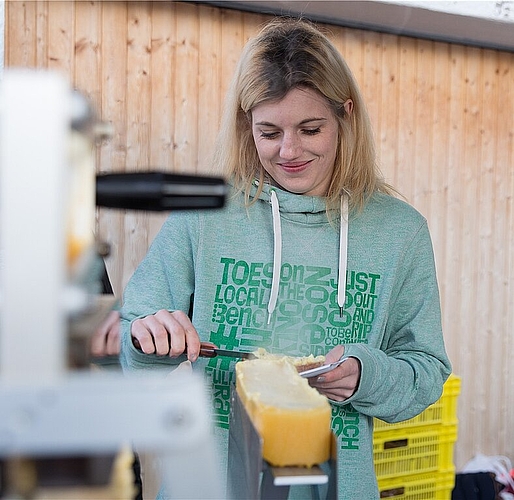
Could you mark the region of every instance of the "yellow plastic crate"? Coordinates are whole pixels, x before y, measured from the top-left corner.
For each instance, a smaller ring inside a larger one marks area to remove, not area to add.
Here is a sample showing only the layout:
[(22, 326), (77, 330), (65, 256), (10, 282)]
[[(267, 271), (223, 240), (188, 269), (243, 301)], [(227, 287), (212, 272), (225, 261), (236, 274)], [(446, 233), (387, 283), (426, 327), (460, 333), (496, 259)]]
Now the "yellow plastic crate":
[(457, 425), (451, 425), (445, 426), (437, 425), (411, 429), (399, 429), (375, 433), (373, 441), (373, 450), (375, 469), (377, 480), (412, 474), (453, 470), (453, 451), (457, 436)]
[(443, 386), (443, 392), (441, 398), (416, 417), (400, 423), (390, 424), (378, 419), (374, 419), (374, 432), (387, 430), (440, 424), (445, 425), (452, 425), (457, 424), (457, 400), (460, 393), (461, 379), (452, 373)]
[(379, 490), (381, 499), (385, 498), (396, 500), (451, 500), (451, 497), (455, 482), (455, 475), (454, 470), (443, 472), (397, 477), (387, 480), (378, 481)]

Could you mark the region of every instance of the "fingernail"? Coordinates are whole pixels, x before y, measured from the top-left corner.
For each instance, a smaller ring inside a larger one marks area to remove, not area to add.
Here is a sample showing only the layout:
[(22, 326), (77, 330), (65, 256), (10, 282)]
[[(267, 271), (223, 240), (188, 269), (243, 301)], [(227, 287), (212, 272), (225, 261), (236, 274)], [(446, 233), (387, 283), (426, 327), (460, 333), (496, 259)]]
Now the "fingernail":
[(316, 381), (319, 383), (321, 383), (325, 381), (325, 377), (321, 376), (319, 376)]

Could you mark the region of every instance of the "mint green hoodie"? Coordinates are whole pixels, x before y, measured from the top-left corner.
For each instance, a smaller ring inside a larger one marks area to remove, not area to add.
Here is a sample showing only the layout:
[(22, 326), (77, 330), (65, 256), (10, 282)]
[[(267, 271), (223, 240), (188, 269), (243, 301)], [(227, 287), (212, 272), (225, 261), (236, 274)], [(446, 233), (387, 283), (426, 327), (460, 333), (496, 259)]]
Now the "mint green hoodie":
[[(327, 220), (324, 198), (297, 195), (266, 186), (256, 203), (245, 209), (243, 195), (237, 194), (229, 199), (226, 207), (219, 211), (196, 211), (171, 214), (125, 289), (122, 313), (122, 347), (120, 359), (124, 370), (167, 368), (177, 363), (176, 359), (143, 354), (131, 346), (129, 328), (132, 321), (162, 309), (192, 311), (192, 321), (202, 340), (213, 342), (221, 348), (249, 351), (262, 347), (271, 352), (292, 355), (325, 354), (337, 344), (346, 344), (345, 354), (360, 359), (362, 370), (359, 388), (345, 403), (332, 402), (332, 429), (338, 440), (338, 487), (340, 500), (371, 500), (378, 497), (373, 461), (373, 416), (394, 423), (415, 416), (440, 397), (443, 383), (452, 370), (443, 343), (439, 297), (432, 246), (426, 220), (407, 203), (383, 194), (375, 194), (361, 211), (350, 212), (349, 223), (345, 305), (341, 316), (337, 296), (340, 249), (339, 219)], [(203, 372), (212, 390), (214, 424), (220, 441), (220, 463), (225, 468), (228, 436), (230, 387), (234, 380), (234, 361), (221, 357), (196, 361), (195, 368)], [(274, 230), (270, 196), (271, 190), (276, 193), (280, 210), (279, 223), (282, 241), (274, 257), (274, 246), (278, 232)], [(280, 283), (276, 304), (268, 318), (274, 263), (280, 268)], [(304, 493), (291, 488), (290, 498), (302, 498)]]

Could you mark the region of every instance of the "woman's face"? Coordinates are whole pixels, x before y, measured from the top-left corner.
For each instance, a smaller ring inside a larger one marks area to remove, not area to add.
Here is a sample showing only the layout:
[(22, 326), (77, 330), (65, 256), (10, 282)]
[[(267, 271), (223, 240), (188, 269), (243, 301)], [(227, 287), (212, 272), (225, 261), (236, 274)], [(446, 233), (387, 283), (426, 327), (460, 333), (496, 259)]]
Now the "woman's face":
[(279, 101), (270, 101), (257, 105), (252, 111), (252, 133), (260, 161), (277, 186), (293, 193), (314, 196), (326, 196), (332, 176), (338, 145), (338, 123), (328, 102), (323, 96), (314, 90), (306, 88), (294, 88), (288, 92), (284, 98)]

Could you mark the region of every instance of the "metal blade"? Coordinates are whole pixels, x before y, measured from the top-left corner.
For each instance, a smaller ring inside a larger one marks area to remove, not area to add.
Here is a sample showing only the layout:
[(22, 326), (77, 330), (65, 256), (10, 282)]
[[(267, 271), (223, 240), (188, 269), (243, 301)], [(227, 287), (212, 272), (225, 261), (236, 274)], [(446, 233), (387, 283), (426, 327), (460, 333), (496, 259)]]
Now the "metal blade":
[(216, 348), (214, 350), (216, 356), (221, 356), (237, 358), (242, 359), (251, 359), (256, 357), (253, 353), (236, 351), (229, 350)]
[(304, 371), (299, 373), (301, 377), (308, 378), (318, 376), (322, 374), (326, 373), (336, 368), (348, 359), (348, 357), (344, 358), (344, 357), (339, 360), (330, 364), (324, 365)]

